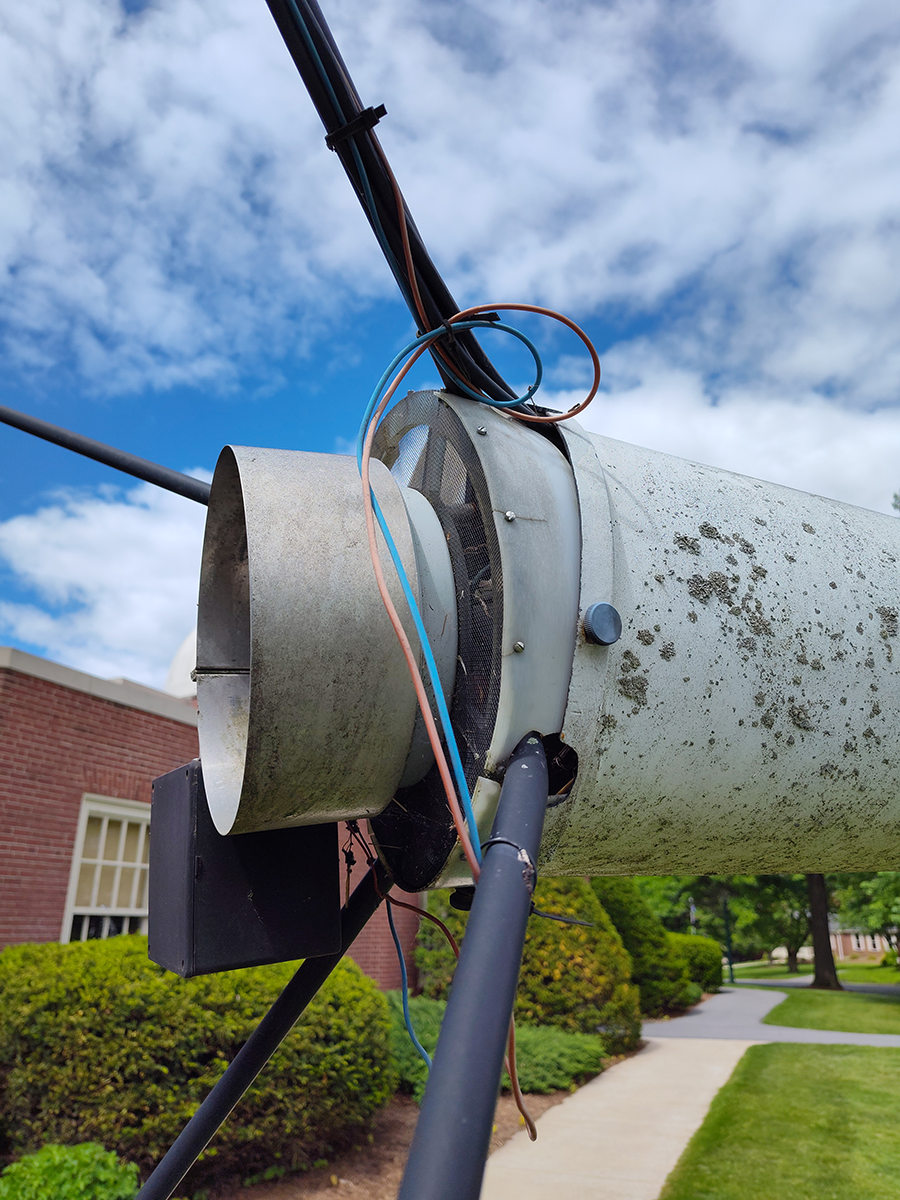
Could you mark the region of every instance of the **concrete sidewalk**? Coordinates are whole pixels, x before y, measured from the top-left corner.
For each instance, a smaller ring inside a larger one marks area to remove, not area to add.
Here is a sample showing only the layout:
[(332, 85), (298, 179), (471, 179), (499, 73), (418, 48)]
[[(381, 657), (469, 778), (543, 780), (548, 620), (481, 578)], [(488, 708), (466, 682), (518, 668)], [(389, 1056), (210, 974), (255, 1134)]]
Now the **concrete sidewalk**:
[(539, 1140), (532, 1145), (523, 1131), (488, 1159), (481, 1200), (649, 1200), (655, 1200), (693, 1133), (703, 1121), (712, 1100), (752, 1041), (715, 1039), (657, 1039), (651, 1035), (641, 1053), (613, 1067), (542, 1116), (538, 1123)]
[(683, 1016), (666, 1021), (643, 1021), (643, 1035), (654, 1038), (718, 1039), (792, 1043), (861, 1045), (900, 1048), (900, 1035), (851, 1033), (762, 1024), (762, 1019), (787, 997), (784, 990), (740, 988), (723, 988), (719, 994), (712, 996)]
[[(771, 980), (761, 979), (736, 979), (734, 986), (773, 988), (779, 989), (790, 988), (809, 988), (813, 976), (805, 975), (790, 979)], [(852, 983), (841, 980), (842, 986), (845, 991), (856, 992), (875, 995), (900, 996), (900, 984), (884, 984)], [(840, 967), (837, 974), (840, 976)]]

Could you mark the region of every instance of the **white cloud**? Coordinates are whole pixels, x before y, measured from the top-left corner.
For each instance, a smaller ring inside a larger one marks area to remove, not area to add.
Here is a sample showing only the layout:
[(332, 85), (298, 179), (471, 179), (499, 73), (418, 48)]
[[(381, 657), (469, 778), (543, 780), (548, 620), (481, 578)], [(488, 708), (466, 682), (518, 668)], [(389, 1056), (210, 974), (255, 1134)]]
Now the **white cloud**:
[[(654, 348), (645, 344), (610, 354), (607, 365), (610, 374), (622, 382), (617, 388), (602, 392), (579, 419), (586, 428), (614, 438), (878, 511), (891, 512), (891, 498), (900, 486), (900, 411), (895, 407), (869, 412), (839, 406), (811, 393), (796, 396), (733, 387), (719, 393), (714, 404), (699, 372), (670, 366)], [(584, 395), (574, 390), (554, 397), (554, 403), (563, 409), (574, 405)]]
[[(900, 19), (878, 0), (804, 0), (787, 9), (769, 0), (587, 2), (500, 0), (487, 12), (457, 0), (332, 0), (327, 13), (366, 101), (388, 103), (388, 120), (379, 128), (430, 247), (464, 300), (539, 299), (581, 314), (621, 311), (679, 327), (685, 355), (700, 372), (842, 396), (846, 403), (895, 403), (900, 389), (898, 231)], [(339, 306), (394, 290), (374, 243), (267, 11), (231, 0), (165, 0), (128, 19), (113, 0), (40, 0), (32, 6), (7, 6), (0, 20), (0, 100), (8, 122), (0, 149), (5, 188), (0, 243), (10, 270), (1, 315), (9, 352), (18, 362), (48, 361), (65, 348), (91, 382), (121, 388), (199, 381), (234, 382), (243, 366), (320, 336)]]
[(163, 685), (171, 659), (196, 620), (197, 587), (205, 510), (197, 504), (147, 484), (125, 491), (106, 489), (98, 494), (62, 494), (34, 513), (18, 515), (0, 524), (0, 554), (24, 586), (35, 594), (32, 602), (0, 602), (0, 634), (39, 647), (51, 659), (102, 677), (125, 676), (158, 688)]
[[(885, 511), (900, 482), (900, 122), (900, 15), (879, 0), (607, 0), (497, 0), (487, 7), (458, 0), (329, 0), (326, 12), (366, 104), (386, 102), (389, 116), (378, 129), (430, 250), (462, 303), (514, 300), (549, 303), (619, 336), (604, 357), (605, 387), (588, 423), (618, 437)], [(37, 0), (0, 9), (0, 351), (11, 368), (70, 370), (84, 387), (121, 393), (182, 383), (236, 388), (247, 370), (262, 388), (268, 363), (323, 343), (345, 312), (394, 292), (394, 285), (265, 6), (240, 0), (161, 0), (131, 17), (113, 0)], [(7, 630), (84, 669), (157, 680), (193, 618), (180, 616), (197, 575), (200, 513), (188, 503), (139, 489), (124, 497), (68, 498), (0, 526), (0, 549), (45, 604), (0, 608)], [(549, 356), (556, 387), (575, 386), (579, 366)]]

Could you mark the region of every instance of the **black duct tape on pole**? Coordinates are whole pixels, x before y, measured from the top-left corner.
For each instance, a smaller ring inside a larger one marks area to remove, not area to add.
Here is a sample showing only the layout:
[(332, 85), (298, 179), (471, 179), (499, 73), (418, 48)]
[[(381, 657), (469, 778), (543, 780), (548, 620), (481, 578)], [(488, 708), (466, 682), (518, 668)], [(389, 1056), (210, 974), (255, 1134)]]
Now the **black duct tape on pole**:
[(515, 997), (547, 801), (547, 767), (542, 741), (535, 733), (520, 741), (507, 767), (492, 833), (488, 842), (453, 985), (398, 1200), (478, 1200), (490, 1140), (505, 1046)]
[(367, 874), (352, 894), (349, 903), (342, 911), (342, 949), (340, 953), (305, 960), (215, 1086), (141, 1189), (136, 1200), (168, 1200), (181, 1181), (290, 1030), (378, 907), (388, 886), (383, 869), (376, 864)]

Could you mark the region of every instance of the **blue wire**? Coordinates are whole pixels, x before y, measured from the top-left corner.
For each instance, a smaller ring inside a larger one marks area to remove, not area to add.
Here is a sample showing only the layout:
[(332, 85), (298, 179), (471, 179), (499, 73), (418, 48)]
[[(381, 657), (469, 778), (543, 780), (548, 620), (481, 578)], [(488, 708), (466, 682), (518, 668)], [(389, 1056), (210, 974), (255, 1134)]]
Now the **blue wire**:
[[(419, 607), (395, 543), (376, 497), (370, 487), (374, 515), (383, 534), (416, 629), (449, 754), (467, 824), (470, 831), (474, 853), (479, 864), (482, 859), (470, 794), (438, 671)], [(357, 462), (361, 470), (363, 448), (368, 427), (385, 386), (396, 369), (405, 358), (424, 343), (432, 342), (447, 332), (442, 328), (430, 332), (410, 343), (397, 353), (381, 377), (366, 408), (357, 441)], [(507, 407), (521, 402), (532, 395), (542, 376), (542, 365), (538, 351), (531, 341), (517, 329), (501, 323), (475, 319), (459, 323), (453, 327), (459, 329), (482, 328), (498, 328), (511, 334), (528, 346), (537, 364), (537, 380), (522, 399), (518, 397), (506, 402), (485, 401), (485, 397), (475, 397), (496, 407)]]
[(402, 949), (393, 919), (392, 904), (389, 897), (385, 897), (387, 908), (388, 921), (398, 956), (402, 985), (401, 992), (404, 1020), (408, 1034), (415, 1048), (425, 1062), (430, 1072), (432, 1065), (432, 1060), (418, 1039), (412, 1025), (408, 1001), (408, 988), (406, 967)]
[[(453, 770), (477, 861), (481, 863), (481, 853), (477, 835), (477, 828), (469, 790), (435, 661), (417, 602), (398, 551), (377, 500), (370, 488), (374, 514), (383, 534), (417, 631)], [(425, 342), (432, 342), (446, 331), (442, 328), (431, 332), (406, 345), (393, 359), (376, 386), (364, 415), (357, 441), (357, 459), (360, 469), (367, 428), (387, 382), (403, 359)], [(512, 334), (529, 347), (540, 371), (541, 366), (539, 352), (524, 334), (510, 326), (476, 319), (458, 324), (455, 328), (469, 328), (482, 327), (499, 328)], [(521, 401), (517, 398), (507, 402), (511, 405)], [(505, 403), (496, 406), (505, 407)]]

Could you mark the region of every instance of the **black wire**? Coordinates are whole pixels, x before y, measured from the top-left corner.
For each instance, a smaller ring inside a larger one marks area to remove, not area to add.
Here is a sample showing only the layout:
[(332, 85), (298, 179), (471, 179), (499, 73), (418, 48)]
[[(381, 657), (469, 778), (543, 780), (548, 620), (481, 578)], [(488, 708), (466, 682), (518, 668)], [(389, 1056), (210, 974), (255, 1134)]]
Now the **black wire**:
[[(266, 0), (288, 50), (329, 135), (333, 134), (362, 112), (363, 105), (317, 0)], [(334, 148), (374, 231), (382, 230), (387, 246), (382, 248), (418, 327), (423, 320), (415, 307), (406, 270), (400, 222), (392, 183), (380, 148), (370, 130), (340, 143)], [(412, 262), (427, 323), (432, 330), (460, 309), (431, 258), (412, 217), (405, 211)], [(442, 343), (442, 350), (460, 376), (494, 400), (507, 401), (515, 394), (499, 373), (470, 330), (457, 334), (453, 345)], [(459, 391), (458, 383), (439, 355), (432, 354), (447, 389)], [(376, 211), (371, 210), (351, 141), (355, 144)], [(319, 63), (305, 41), (304, 31), (313, 44)], [(329, 93), (329, 83), (337, 105)]]

